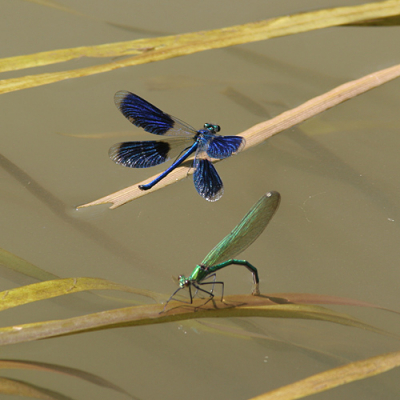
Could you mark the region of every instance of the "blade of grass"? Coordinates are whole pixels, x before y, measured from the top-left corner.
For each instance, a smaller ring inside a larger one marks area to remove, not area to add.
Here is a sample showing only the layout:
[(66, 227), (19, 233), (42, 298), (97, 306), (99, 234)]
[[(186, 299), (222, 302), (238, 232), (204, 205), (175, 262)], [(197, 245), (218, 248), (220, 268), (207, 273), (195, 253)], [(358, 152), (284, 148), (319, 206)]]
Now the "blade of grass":
[[(345, 83), (324, 94), (314, 98), (291, 110), (285, 112), (269, 120), (256, 125), (239, 134), (246, 139), (246, 145), (243, 151), (259, 144), (276, 134), (302, 122), (318, 114), (343, 102), (394, 79), (400, 76), (400, 64), (395, 66), (373, 73), (356, 80)], [(109, 203), (111, 203), (110, 209), (116, 208), (131, 201), (146, 195), (176, 182), (193, 173), (190, 160), (185, 166), (181, 166), (172, 171), (169, 175), (151, 189), (144, 191), (139, 189), (139, 185), (145, 184), (153, 180), (158, 174), (141, 182), (91, 202), (78, 206), (80, 208)], [(216, 163), (220, 160), (214, 160)]]
[(139, 54), (133, 57), (100, 65), (68, 71), (41, 74), (9, 79), (0, 81), (0, 94), (39, 86), (73, 78), (87, 76), (129, 66), (158, 61), (216, 48), (220, 48), (257, 41), (319, 29), (373, 19), (400, 15), (400, 2), (396, 0), (387, 0), (353, 7), (342, 7), (304, 13), (219, 29), (178, 35), (124, 42), (59, 50), (8, 58), (0, 60), (0, 72), (46, 65), (62, 62), (82, 57), (113, 57), (125, 55)]
[(352, 363), (320, 373), (286, 386), (282, 387), (259, 396), (254, 397), (250, 400), (292, 400), (301, 398), (318, 393), (349, 383), (374, 376), (400, 366), (400, 352), (392, 352)]
[(48, 299), (59, 296), (83, 291), (98, 290), (114, 290), (137, 294), (151, 298), (158, 302), (162, 300), (164, 296), (159, 295), (150, 291), (142, 289), (135, 289), (103, 279), (95, 278), (88, 278), (82, 277), (80, 278), (70, 278), (46, 281), (0, 292), (0, 311), (36, 301)]
[(249, 295), (226, 296), (224, 303), (216, 300), (215, 307), (211, 301), (204, 305), (204, 299), (196, 299), (192, 305), (185, 305), (179, 302), (171, 302), (167, 311), (163, 312), (163, 305), (159, 304), (129, 307), (105, 311), (62, 320), (57, 320), (25, 324), (7, 327), (0, 329), (0, 345), (12, 344), (53, 337), (120, 327), (137, 326), (204, 318), (257, 317), (280, 318), (295, 318), (325, 321), (370, 331), (399, 339), (399, 336), (395, 335), (374, 327), (345, 314), (336, 312), (319, 306), (301, 305), (294, 304), (276, 305), (267, 298)]
[(384, 18), (374, 19), (348, 24), (345, 25), (348, 26), (356, 26), (354, 27), (361, 26), (369, 26), (367, 27), (376, 26), (396, 26), (400, 25), (400, 17), (398, 16), (394, 16), (392, 17), (388, 17)]

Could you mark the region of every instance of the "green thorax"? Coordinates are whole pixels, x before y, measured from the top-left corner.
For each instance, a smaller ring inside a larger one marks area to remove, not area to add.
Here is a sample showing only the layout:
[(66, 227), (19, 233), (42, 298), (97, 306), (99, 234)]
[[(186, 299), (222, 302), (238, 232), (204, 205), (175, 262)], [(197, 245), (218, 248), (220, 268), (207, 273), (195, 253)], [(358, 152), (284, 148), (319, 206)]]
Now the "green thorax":
[(189, 277), (182, 276), (184, 275), (179, 276), (179, 286), (182, 288), (186, 287), (192, 282), (200, 282), (208, 276), (210, 272), (208, 268), (208, 267), (203, 266), (201, 265), (197, 265)]

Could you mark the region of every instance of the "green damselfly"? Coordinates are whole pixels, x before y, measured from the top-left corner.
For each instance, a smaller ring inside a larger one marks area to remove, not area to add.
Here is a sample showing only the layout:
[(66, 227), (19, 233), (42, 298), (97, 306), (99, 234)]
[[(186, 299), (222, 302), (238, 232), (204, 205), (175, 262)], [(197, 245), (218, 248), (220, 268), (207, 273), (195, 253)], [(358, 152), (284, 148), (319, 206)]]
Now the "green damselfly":
[[(220, 284), (222, 288), (222, 297), (223, 299), (224, 283), (216, 281), (216, 273), (217, 271), (230, 265), (241, 265), (245, 267), (252, 273), (254, 284), (252, 295), (259, 295), (259, 278), (257, 269), (247, 261), (233, 258), (246, 249), (258, 238), (274, 215), (279, 205), (281, 195), (277, 192), (273, 191), (265, 194), (260, 199), (249, 211), (231, 233), (219, 242), (204, 259), (201, 264), (197, 265), (189, 277), (181, 275), (178, 278), (179, 287), (171, 296), (168, 300), (164, 309), (170, 301), (181, 289), (188, 288), (190, 299), (190, 305), (193, 301), (193, 296), (198, 292), (206, 293), (211, 297), (208, 301), (214, 297), (214, 288), (216, 284)], [(212, 285), (211, 291), (208, 291), (199, 286)], [(203, 282), (208, 278), (213, 278), (212, 282)], [(193, 288), (196, 290), (193, 294)]]

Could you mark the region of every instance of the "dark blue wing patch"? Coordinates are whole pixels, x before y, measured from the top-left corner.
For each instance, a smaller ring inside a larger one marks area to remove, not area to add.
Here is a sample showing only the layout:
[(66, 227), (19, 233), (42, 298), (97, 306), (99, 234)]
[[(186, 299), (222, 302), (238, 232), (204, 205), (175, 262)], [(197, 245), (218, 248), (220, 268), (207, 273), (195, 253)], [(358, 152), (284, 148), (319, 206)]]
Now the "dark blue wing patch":
[(207, 153), (210, 157), (218, 159), (223, 159), (229, 157), (233, 154), (238, 152), (242, 150), (245, 144), (245, 139), (241, 137), (237, 136), (215, 136), (210, 143), (207, 149)]
[(114, 95), (114, 100), (117, 107), (128, 120), (136, 126), (143, 128), (145, 131), (159, 135), (163, 135), (174, 126), (174, 121), (170, 116), (140, 97), (127, 91), (119, 91)]
[(136, 142), (127, 142), (116, 144), (110, 148), (109, 153), (110, 158), (116, 163), (127, 167), (136, 168), (146, 168), (158, 165), (168, 160), (168, 154), (170, 150), (170, 145), (168, 142), (158, 141), (138, 141)]
[(223, 193), (223, 184), (214, 166), (209, 160), (200, 158), (195, 160), (194, 184), (197, 191), (202, 197), (209, 201), (213, 202), (219, 200)]

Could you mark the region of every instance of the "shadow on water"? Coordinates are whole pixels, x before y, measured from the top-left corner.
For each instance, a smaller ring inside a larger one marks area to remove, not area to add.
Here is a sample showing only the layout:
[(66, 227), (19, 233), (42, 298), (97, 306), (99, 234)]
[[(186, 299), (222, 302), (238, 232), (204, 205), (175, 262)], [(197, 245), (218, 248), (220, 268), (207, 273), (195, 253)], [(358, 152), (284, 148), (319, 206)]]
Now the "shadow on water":
[(61, 200), (56, 197), (50, 192), (42, 186), (24, 171), (4, 156), (0, 154), (0, 166), (5, 170), (13, 177), (27, 190), (47, 207), (52, 213), (78, 231), (92, 240), (100, 246), (124, 261), (130, 263), (134, 260), (139, 261), (148, 270), (153, 267), (137, 254), (119, 243), (106, 233), (85, 221), (74, 218), (69, 213), (72, 209)]

